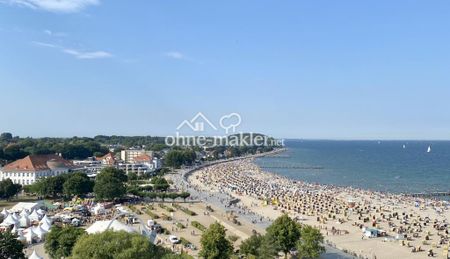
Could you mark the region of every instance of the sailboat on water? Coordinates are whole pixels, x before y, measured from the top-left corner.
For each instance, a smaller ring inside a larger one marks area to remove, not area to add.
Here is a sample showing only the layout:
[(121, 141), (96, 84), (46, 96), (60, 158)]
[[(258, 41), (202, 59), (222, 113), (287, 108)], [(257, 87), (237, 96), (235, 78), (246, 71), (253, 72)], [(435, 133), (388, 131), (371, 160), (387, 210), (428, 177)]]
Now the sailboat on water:
[(431, 145), (429, 145), (427, 151), (427, 153), (431, 153)]

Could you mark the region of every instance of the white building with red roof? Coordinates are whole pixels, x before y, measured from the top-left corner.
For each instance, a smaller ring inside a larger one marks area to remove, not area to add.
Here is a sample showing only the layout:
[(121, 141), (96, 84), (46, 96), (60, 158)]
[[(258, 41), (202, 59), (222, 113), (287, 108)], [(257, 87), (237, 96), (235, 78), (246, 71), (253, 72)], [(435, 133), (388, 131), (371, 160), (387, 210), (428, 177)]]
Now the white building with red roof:
[(73, 169), (73, 164), (70, 162), (57, 155), (30, 155), (22, 159), (17, 160), (4, 166), (4, 167), (0, 169), (0, 180), (11, 179), (15, 183), (23, 185), (27, 185), (32, 184), (38, 180), (42, 178), (59, 175), (70, 172), (71, 169)]

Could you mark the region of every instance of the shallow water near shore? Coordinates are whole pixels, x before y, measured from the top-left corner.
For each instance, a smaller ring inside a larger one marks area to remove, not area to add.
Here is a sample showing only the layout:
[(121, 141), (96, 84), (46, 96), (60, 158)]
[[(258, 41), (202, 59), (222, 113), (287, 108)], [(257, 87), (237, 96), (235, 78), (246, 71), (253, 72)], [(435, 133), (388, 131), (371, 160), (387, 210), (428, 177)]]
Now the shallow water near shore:
[[(290, 140), (285, 142), (287, 151), (274, 156), (256, 158), (255, 162), (266, 171), (276, 173), (293, 179), (316, 183), (343, 186), (349, 186), (377, 191), (385, 191), (395, 193), (450, 192), (450, 141), (342, 141), (308, 140)], [(431, 153), (426, 151), (431, 145)]]

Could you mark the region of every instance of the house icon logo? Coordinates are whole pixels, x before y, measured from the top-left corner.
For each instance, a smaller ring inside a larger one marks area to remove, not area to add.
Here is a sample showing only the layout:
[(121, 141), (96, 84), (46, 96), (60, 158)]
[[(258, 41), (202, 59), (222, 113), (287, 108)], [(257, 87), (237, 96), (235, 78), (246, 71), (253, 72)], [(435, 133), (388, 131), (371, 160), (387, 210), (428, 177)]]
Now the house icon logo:
[(184, 127), (189, 127), (192, 131), (197, 132), (203, 132), (205, 129), (205, 125), (215, 130), (217, 130), (217, 128), (203, 113), (199, 112), (189, 121), (190, 120), (185, 120), (178, 125), (177, 130), (178, 131)]

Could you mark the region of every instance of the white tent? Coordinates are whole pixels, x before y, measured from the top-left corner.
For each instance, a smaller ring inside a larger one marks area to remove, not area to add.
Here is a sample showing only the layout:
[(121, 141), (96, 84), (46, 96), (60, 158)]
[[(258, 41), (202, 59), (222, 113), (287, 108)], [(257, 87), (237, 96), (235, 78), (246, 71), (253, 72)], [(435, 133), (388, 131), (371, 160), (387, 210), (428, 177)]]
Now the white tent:
[(27, 233), (24, 235), (25, 239), (27, 242), (27, 243), (32, 244), (33, 240), (38, 236), (34, 233), (33, 228), (34, 227), (31, 227), (27, 229)]
[(37, 212), (36, 210), (33, 210), (31, 214), (29, 215), (29, 219), (32, 221), (38, 221), (42, 218), (41, 217)]
[(19, 241), (24, 243), (25, 241), (26, 243), (26, 240), (25, 236), (24, 236), (22, 231), (18, 231), (18, 235), (17, 240), (19, 240)]
[(9, 215), (12, 215), (12, 218), (18, 221), (19, 219), (19, 215), (16, 214), (16, 213), (12, 213)]
[(33, 228), (33, 231), (40, 240), (41, 241), (43, 241), (45, 237), (48, 232), (49, 231), (45, 231), (41, 226), (38, 226)]
[(103, 205), (99, 204), (97, 204), (93, 209), (94, 214), (97, 215), (103, 214), (105, 213), (105, 209)]
[(39, 256), (34, 249), (33, 252), (28, 258), (29, 259), (43, 259), (43, 257)]
[(51, 224), (46, 221), (41, 224), (42, 229), (43, 229), (48, 232), (50, 231), (51, 225)]
[(41, 223), (47, 222), (51, 225), (52, 224), (52, 220), (48, 217), (46, 216), (48, 215), (44, 215), (40, 222)]
[(1, 216), (2, 214), (5, 219), (9, 214), (9, 213), (4, 207), (3, 210), (0, 212)]
[(27, 216), (26, 214), (22, 216), (19, 220), (20, 227), (25, 228), (29, 227), (30, 225), (30, 220), (28, 216), (28, 214)]
[(21, 212), (24, 210), (32, 211), (33, 209), (37, 209), (41, 207), (43, 203), (42, 201), (38, 202), (20, 202), (18, 203), (9, 210), (12, 212)]
[(29, 211), (26, 209), (25, 209), (21, 211), (19, 215), (22, 216), (26, 215), (27, 217), (29, 215)]
[(19, 223), (18, 220), (14, 218), (12, 213), (8, 215), (3, 221), (0, 225), (6, 227), (11, 225), (15, 225)]
[(37, 212), (39, 214), (42, 216), (43, 215), (47, 212), (46, 211), (41, 209), (38, 209)]
[(16, 234), (18, 230), (18, 229), (17, 225), (13, 225), (15, 226), (11, 229), (11, 233)]
[(116, 220), (112, 221), (110, 220), (106, 221), (97, 221), (87, 229), (86, 230), (87, 234), (101, 233), (107, 230), (120, 231), (125, 231), (129, 233), (136, 232), (136, 230)]

